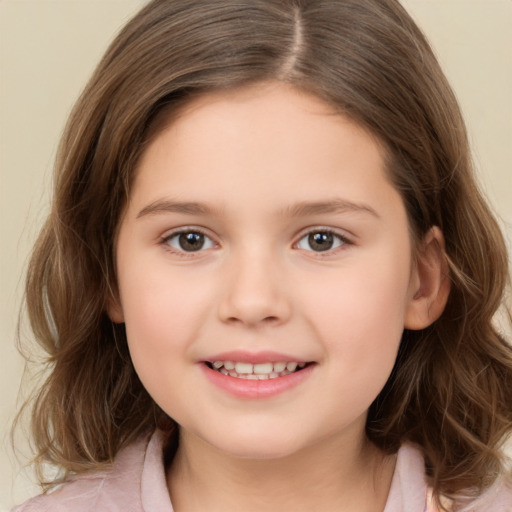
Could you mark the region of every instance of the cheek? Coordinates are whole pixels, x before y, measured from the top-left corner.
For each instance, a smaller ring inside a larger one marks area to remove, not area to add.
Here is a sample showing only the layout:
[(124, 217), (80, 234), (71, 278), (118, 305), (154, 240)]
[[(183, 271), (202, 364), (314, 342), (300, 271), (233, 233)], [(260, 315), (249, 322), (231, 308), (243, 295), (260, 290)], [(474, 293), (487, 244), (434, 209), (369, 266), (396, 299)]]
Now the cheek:
[(187, 349), (197, 337), (205, 316), (207, 304), (211, 304), (211, 298), (207, 287), (199, 285), (194, 278), (190, 279), (185, 275), (172, 275), (165, 265), (145, 265), (137, 263), (130, 266), (130, 271), (121, 276), (120, 280), (123, 284), (121, 291), (121, 298), (130, 353), (138, 371), (144, 371), (145, 367), (149, 368), (163, 365), (167, 367), (180, 358), (187, 357)]
[(409, 280), (408, 265), (403, 266), (380, 259), (380, 265), (367, 265), (362, 260), (360, 265), (352, 265), (348, 271), (340, 271), (338, 276), (331, 276), (323, 282), (317, 282), (316, 292), (311, 294), (305, 309), (309, 311), (310, 322), (324, 344), (326, 357), (333, 363), (332, 367), (356, 393), (360, 393), (362, 386), (371, 388), (370, 393), (378, 393), (386, 381), (393, 367), (403, 331), (406, 307), (409, 293), (408, 288)]

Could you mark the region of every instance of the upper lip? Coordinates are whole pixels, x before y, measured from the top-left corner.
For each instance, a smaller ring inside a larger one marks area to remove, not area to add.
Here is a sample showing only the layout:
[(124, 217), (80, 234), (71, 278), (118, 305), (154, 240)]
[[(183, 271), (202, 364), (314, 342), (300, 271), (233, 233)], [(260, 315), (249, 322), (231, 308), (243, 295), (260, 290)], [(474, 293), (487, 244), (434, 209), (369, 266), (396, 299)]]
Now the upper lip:
[(236, 350), (234, 351), (224, 352), (207, 357), (203, 361), (212, 363), (216, 361), (230, 361), (248, 363), (255, 363), (253, 364), (272, 362), (272, 363), (283, 362), (288, 362), (307, 363), (308, 361), (303, 358), (293, 355), (275, 352), (273, 351), (260, 351), (256, 352)]

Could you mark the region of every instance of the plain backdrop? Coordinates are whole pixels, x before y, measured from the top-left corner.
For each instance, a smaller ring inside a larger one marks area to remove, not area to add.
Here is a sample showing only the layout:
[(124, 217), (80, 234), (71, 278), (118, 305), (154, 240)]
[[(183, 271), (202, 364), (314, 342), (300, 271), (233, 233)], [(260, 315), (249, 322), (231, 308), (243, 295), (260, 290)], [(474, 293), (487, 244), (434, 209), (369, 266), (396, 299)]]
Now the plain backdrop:
[[(38, 491), (29, 471), (21, 469), (24, 461), (17, 462), (10, 447), (9, 427), (22, 396), (19, 391), (24, 362), (16, 350), (16, 327), (28, 253), (48, 209), (52, 165), (57, 144), (70, 108), (109, 42), (128, 18), (143, 4), (145, 0), (0, 0), (0, 344), (0, 512)], [(466, 117), (482, 184), (502, 223), (510, 246), (512, 233), (512, 0), (402, 0), (429, 38), (457, 94)], [(19, 447), (26, 452), (23, 433)]]

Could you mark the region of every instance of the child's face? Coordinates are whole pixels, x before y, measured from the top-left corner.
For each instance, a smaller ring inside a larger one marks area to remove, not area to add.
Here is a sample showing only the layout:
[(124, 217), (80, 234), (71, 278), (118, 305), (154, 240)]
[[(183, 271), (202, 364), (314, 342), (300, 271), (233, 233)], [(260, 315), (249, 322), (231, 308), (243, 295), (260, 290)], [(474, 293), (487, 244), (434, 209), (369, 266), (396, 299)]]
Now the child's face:
[[(359, 440), (363, 434), (367, 410), (391, 372), (417, 287), (406, 212), (400, 196), (385, 176), (382, 151), (374, 139), (352, 122), (331, 112), (323, 102), (281, 84), (205, 96), (195, 101), (149, 145), (142, 158), (116, 243), (120, 304), (111, 306), (112, 319), (125, 322), (131, 356), (142, 382), (159, 406), (178, 422), (189, 439), (200, 438), (224, 452), (246, 457), (279, 457), (325, 442)], [(279, 363), (308, 363), (296, 373), (283, 377)], [(211, 368), (213, 362), (222, 361), (235, 376), (225, 375)], [(239, 378), (251, 369), (250, 362), (262, 377)]]

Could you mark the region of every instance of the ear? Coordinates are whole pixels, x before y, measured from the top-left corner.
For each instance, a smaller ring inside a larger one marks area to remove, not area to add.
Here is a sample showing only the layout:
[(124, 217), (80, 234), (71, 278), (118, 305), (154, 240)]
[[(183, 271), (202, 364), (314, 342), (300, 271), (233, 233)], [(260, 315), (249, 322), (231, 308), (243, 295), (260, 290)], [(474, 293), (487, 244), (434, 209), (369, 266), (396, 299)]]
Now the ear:
[(110, 319), (114, 323), (124, 323), (124, 315), (120, 299), (119, 291), (117, 286), (113, 286), (110, 290), (107, 306), (107, 313)]
[(426, 328), (439, 318), (443, 312), (447, 302), (450, 290), (450, 281), (443, 234), (439, 228), (434, 225), (426, 234), (417, 251), (415, 264), (411, 276), (411, 297), (406, 312), (404, 328), (418, 330)]

